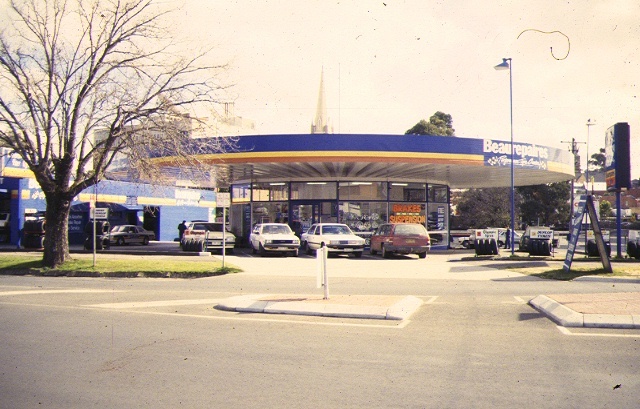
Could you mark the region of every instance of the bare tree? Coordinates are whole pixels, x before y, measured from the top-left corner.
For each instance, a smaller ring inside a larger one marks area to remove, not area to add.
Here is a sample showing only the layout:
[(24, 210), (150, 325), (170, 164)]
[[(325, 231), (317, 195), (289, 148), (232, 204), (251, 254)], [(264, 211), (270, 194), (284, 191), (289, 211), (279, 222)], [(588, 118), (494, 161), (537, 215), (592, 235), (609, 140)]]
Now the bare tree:
[(46, 228), (43, 261), (45, 266), (54, 267), (64, 263), (69, 258), (68, 237), (68, 217), (73, 197), (102, 179), (115, 158), (126, 156), (134, 174), (142, 178), (157, 175), (157, 156), (171, 157), (173, 166), (193, 165), (194, 157), (190, 155), (210, 143), (219, 144), (207, 150), (225, 149), (217, 138), (200, 139), (195, 144), (189, 131), (198, 120), (196, 116), (182, 113), (194, 107), (214, 103), (221, 88), (216, 79), (225, 67), (202, 64), (204, 52), (185, 59), (165, 37), (170, 33), (161, 26), (170, 11), (158, 9), (152, 0), (12, 0), (10, 7), (12, 23), (0, 36), (0, 142), (22, 158), (33, 173), (46, 198)]

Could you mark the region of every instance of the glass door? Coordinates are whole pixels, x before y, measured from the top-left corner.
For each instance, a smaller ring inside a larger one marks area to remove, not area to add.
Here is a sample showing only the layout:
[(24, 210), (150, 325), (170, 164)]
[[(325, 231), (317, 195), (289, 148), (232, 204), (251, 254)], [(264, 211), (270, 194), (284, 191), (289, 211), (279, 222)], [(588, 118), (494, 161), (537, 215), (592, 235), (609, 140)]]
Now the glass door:
[(337, 218), (336, 203), (332, 201), (319, 201), (311, 202), (307, 201), (305, 202), (292, 202), (291, 205), (290, 225), (295, 234), (299, 236), (309, 228), (312, 224), (321, 222), (328, 223), (332, 223), (337, 222)]

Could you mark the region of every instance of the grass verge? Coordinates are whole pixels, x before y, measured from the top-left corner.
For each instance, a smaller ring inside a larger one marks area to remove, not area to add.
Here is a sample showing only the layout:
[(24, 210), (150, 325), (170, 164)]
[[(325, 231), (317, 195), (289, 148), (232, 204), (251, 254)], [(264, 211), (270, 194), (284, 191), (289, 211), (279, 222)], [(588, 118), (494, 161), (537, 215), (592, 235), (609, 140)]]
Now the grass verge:
[(520, 267), (511, 265), (508, 269), (519, 273), (547, 279), (552, 279), (568, 281), (583, 276), (617, 277), (640, 277), (640, 265), (613, 265), (613, 274), (607, 272), (599, 265), (583, 266), (572, 264), (569, 274), (565, 272), (561, 265), (546, 265), (530, 266), (524, 265)]
[(95, 268), (91, 257), (74, 257), (63, 265), (55, 269), (46, 268), (42, 266), (41, 255), (19, 254), (0, 254), (0, 274), (23, 275), (64, 276), (111, 277), (136, 277), (140, 276), (151, 277), (196, 278), (221, 275), (242, 271), (238, 268), (227, 264), (222, 268), (222, 262), (216, 259), (202, 260), (193, 256), (194, 260), (182, 258), (178, 259), (172, 259), (168, 257), (159, 258), (154, 256), (142, 256), (131, 258), (124, 258), (116, 256), (107, 256), (101, 255), (96, 261)]

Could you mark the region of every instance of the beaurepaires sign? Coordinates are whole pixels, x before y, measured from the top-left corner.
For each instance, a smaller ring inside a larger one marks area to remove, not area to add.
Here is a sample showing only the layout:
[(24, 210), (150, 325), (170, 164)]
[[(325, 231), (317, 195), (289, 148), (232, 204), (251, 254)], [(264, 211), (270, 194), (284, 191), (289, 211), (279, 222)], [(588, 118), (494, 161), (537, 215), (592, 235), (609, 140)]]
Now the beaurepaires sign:
[(502, 167), (511, 166), (511, 161), (513, 157), (515, 167), (522, 168), (546, 170), (549, 157), (549, 152), (548, 148), (533, 144), (513, 143), (513, 155), (510, 154), (511, 143), (502, 141), (494, 141), (489, 139), (485, 139), (483, 145), (484, 160), (485, 166), (497, 166)]

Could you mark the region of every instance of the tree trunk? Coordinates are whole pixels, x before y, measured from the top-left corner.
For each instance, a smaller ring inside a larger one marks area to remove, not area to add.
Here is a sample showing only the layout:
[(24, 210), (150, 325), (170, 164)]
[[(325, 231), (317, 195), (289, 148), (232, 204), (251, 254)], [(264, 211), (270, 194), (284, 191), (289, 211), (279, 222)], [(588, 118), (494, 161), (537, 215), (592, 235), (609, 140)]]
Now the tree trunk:
[(68, 218), (70, 210), (71, 202), (64, 194), (54, 193), (47, 196), (46, 220), (43, 262), (45, 267), (54, 268), (63, 264), (69, 257), (68, 228)]

